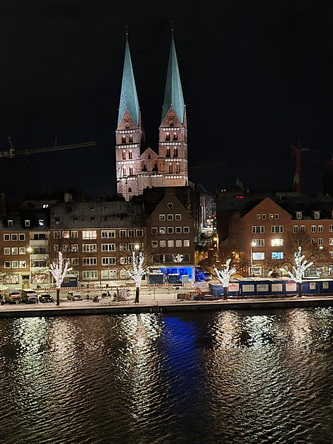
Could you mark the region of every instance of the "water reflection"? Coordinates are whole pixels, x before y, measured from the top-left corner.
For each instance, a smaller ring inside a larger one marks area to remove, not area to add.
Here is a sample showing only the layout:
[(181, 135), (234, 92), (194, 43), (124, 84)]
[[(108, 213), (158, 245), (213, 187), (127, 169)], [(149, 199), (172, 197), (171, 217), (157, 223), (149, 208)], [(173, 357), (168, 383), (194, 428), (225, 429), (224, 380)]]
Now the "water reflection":
[(333, 404), (333, 312), (331, 308), (320, 309), (277, 311), (273, 313), (227, 312), (184, 313), (178, 316), (165, 316), (158, 314), (45, 318), (0, 319), (0, 407), (0, 436), (2, 444), (79, 442), (80, 443), (183, 443), (284, 443), (288, 442), (331, 443)]

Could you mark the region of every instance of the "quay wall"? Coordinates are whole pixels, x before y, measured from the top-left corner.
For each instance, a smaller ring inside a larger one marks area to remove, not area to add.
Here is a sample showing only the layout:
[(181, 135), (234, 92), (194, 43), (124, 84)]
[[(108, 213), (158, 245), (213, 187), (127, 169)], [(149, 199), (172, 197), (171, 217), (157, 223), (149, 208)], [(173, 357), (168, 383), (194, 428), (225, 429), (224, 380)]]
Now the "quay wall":
[(13, 306), (0, 306), (0, 318), (16, 317), (45, 317), (68, 316), (106, 315), (119, 314), (142, 313), (171, 313), (188, 311), (223, 310), (267, 310), (333, 306), (333, 296), (325, 297), (307, 297), (284, 299), (271, 299), (259, 300), (249, 299), (240, 301), (238, 300), (221, 300), (212, 302), (208, 301), (191, 301), (171, 303), (161, 303), (145, 304), (141, 303), (137, 304), (108, 305), (82, 306), (64, 304), (59, 306), (46, 307), (25, 305), (21, 304)]

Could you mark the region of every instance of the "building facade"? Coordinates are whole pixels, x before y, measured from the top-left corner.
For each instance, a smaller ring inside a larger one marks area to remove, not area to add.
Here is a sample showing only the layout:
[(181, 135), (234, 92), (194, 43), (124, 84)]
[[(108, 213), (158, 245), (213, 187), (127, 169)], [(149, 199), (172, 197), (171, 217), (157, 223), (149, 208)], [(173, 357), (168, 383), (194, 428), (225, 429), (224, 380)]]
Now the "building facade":
[(218, 228), (220, 256), (227, 255), (232, 256), (235, 252), (242, 265), (241, 275), (265, 277), (273, 276), (288, 276), (288, 271), (292, 271), (294, 263), (294, 254), (300, 246), (308, 261), (313, 261), (314, 265), (307, 270), (307, 275), (314, 277), (331, 277), (333, 262), (333, 202), (331, 197), (319, 197), (315, 200), (307, 197), (281, 196), (243, 195), (237, 194), (227, 199), (223, 197), (218, 200)]

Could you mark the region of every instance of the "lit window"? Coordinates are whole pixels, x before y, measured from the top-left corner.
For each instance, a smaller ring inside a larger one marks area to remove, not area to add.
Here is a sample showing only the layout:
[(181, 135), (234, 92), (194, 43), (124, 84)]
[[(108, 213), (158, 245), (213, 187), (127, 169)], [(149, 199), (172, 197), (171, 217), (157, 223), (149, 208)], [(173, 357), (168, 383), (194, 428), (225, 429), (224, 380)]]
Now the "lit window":
[(158, 241), (152, 241), (152, 248), (157, 248), (158, 246)]
[(176, 247), (182, 247), (182, 240), (176, 240), (176, 244), (175, 242)]
[(162, 234), (166, 234), (166, 230), (165, 227), (159, 227), (159, 233)]
[(10, 248), (6, 247), (5, 249), (4, 247), (4, 255), (10, 255)]
[(294, 225), (293, 228), (293, 232), (296, 233), (299, 231), (299, 227), (296, 225)]
[(253, 239), (252, 242), (252, 246), (259, 247), (264, 247), (265, 245), (265, 240), (263, 239)]
[(254, 252), (253, 255), (253, 260), (264, 260), (265, 258), (265, 253), (263, 252)]
[(283, 246), (283, 239), (272, 239), (271, 242), (271, 246)]
[(172, 240), (168, 240), (167, 243), (168, 247), (172, 248), (173, 246), (174, 248), (174, 241)]
[(97, 234), (96, 230), (85, 230), (83, 231), (82, 232), (82, 239), (95, 239), (97, 238)]
[(185, 240), (183, 241), (184, 247), (190, 247), (190, 240)]
[(283, 252), (272, 252), (271, 256), (272, 258), (273, 259), (280, 260), (284, 258), (284, 256)]

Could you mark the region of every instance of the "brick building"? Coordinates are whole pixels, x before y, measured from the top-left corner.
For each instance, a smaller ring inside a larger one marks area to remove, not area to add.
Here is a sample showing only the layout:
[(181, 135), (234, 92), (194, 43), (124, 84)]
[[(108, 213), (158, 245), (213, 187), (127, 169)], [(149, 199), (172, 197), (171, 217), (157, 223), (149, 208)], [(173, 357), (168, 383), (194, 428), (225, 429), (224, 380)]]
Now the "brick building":
[(310, 276), (331, 276), (333, 260), (333, 198), (320, 196), (315, 199), (300, 196), (264, 195), (250, 195), (239, 193), (235, 193), (229, 197), (220, 195), (217, 202), (218, 210), (218, 222), (219, 250), (222, 257), (226, 255), (232, 256), (236, 252), (242, 263), (242, 274), (266, 277), (272, 275), (287, 275), (287, 270), (292, 270), (293, 260), (293, 254), (300, 245), (308, 259), (315, 263), (307, 272)]

